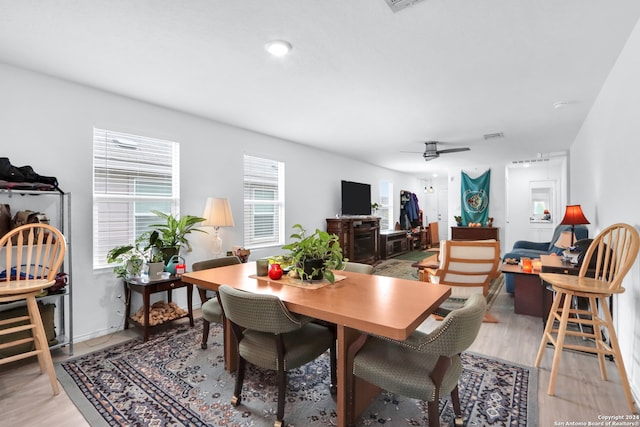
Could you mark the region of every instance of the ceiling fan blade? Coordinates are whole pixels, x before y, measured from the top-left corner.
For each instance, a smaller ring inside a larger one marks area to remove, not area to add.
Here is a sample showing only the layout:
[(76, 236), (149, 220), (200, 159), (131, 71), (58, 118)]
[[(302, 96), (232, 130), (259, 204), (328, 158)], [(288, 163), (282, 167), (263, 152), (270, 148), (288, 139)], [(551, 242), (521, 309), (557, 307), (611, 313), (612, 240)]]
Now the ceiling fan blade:
[(423, 151), (418, 152), (416, 151), (399, 151), (402, 153), (420, 154), (424, 153), (423, 152)]
[(440, 150), (438, 150), (438, 154), (449, 153), (459, 152), (466, 151), (470, 151), (470, 148), (468, 147), (462, 147), (460, 148), (455, 148)]

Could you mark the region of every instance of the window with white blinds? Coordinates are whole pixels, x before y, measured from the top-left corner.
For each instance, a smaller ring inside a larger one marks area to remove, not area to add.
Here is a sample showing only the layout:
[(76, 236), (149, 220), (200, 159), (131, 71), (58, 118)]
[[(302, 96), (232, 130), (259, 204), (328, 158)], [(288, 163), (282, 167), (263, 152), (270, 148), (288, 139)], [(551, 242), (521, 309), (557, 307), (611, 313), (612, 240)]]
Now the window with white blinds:
[(379, 193), (380, 199), (377, 215), (381, 217), (380, 230), (390, 230), (394, 229), (395, 223), (392, 216), (393, 208), (393, 183), (385, 180), (381, 180), (380, 183)]
[(284, 163), (268, 159), (245, 155), (244, 160), (244, 245), (248, 248), (256, 248), (284, 244)]
[(179, 143), (94, 128), (93, 157), (93, 264), (94, 268), (107, 267), (106, 255), (113, 247), (135, 243), (135, 239), (150, 228), (150, 224), (157, 223), (158, 217), (150, 211), (156, 210), (177, 215), (179, 207)]

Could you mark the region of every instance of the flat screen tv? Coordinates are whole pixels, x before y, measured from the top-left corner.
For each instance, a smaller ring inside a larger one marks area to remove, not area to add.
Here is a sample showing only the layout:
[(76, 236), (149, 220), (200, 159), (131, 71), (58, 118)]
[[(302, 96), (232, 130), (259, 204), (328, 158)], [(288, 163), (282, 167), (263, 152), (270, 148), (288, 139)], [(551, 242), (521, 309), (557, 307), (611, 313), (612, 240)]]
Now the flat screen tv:
[(341, 187), (342, 215), (371, 215), (371, 188), (370, 184), (360, 183), (342, 180)]

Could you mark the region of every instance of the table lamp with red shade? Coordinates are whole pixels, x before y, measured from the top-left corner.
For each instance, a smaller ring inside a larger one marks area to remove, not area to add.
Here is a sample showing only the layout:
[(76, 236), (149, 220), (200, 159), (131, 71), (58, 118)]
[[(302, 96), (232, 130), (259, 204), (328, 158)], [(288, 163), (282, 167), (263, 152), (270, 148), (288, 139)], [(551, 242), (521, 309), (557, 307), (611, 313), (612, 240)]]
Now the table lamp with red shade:
[(567, 225), (571, 225), (571, 247), (574, 243), (574, 237), (575, 225), (579, 225), (590, 224), (590, 223), (586, 218), (583, 213), (580, 205), (567, 205), (564, 217), (560, 224)]

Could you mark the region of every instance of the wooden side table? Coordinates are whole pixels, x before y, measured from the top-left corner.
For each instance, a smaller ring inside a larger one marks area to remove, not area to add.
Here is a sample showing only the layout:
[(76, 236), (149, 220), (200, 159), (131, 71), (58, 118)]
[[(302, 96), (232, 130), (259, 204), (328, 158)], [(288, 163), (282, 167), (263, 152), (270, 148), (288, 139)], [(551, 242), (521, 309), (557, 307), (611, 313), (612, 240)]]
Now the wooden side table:
[[(187, 293), (188, 317), (190, 321), (190, 327), (194, 326), (192, 303), (192, 298), (193, 284), (184, 282), (178, 277), (173, 276), (167, 279), (154, 280), (144, 283), (134, 279), (123, 281), (124, 287), (126, 306), (124, 329), (128, 329), (130, 320), (144, 328), (143, 329), (144, 342), (148, 341), (150, 328), (153, 327), (149, 323), (150, 299), (150, 295), (154, 293), (167, 291), (167, 302), (172, 302), (172, 291), (175, 289), (186, 287)], [(143, 299), (144, 315), (143, 324), (136, 322), (131, 319), (131, 292), (136, 292), (142, 294)]]
[(546, 319), (551, 306), (553, 296), (552, 292), (545, 288), (538, 274), (540, 271), (533, 271), (530, 273), (524, 272), (519, 264), (515, 265), (504, 263), (501, 267), (502, 273), (510, 273), (514, 274), (514, 313), (540, 317)]

